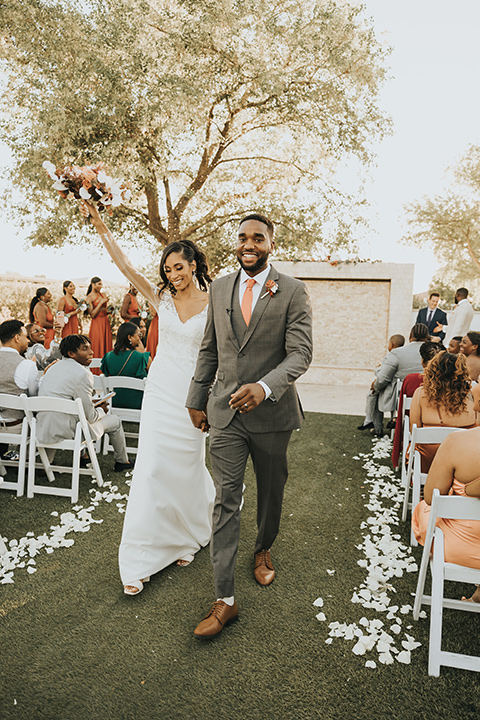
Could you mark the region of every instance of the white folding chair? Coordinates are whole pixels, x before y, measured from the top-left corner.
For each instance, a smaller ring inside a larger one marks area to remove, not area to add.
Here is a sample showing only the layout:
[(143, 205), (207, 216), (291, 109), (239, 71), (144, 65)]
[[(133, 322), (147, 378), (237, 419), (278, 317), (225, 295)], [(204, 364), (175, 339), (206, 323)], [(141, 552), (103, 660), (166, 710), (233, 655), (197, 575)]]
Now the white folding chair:
[[(27, 457), (28, 435), (28, 423), (26, 417), (24, 417), (21, 426), (21, 433), (5, 432), (0, 433), (0, 441), (4, 444), (9, 444), (19, 446), (19, 460), (7, 460), (0, 459), (0, 476), (6, 475), (6, 467), (17, 467), (17, 481), (7, 481), (0, 477), (0, 489), (12, 490), (16, 491), (17, 496), (21, 496), (24, 494), (25, 474)], [(3, 393), (0, 393), (0, 408), (24, 411), (22, 397)]]
[(401, 467), (400, 465), (401, 473), (401, 483), (403, 488), (405, 486), (408, 462), (406, 457), (406, 453), (410, 440), (410, 427), (409, 416), (405, 413), (411, 409), (412, 397), (403, 396), (401, 420), (402, 434), (402, 448), (400, 457)]
[(103, 374), (97, 375), (92, 373), (93, 383), (93, 388), (95, 393), (103, 394), (105, 390), (104, 389), (104, 385), (103, 380), (105, 376)]
[(90, 369), (94, 368), (97, 369), (101, 367), (101, 364), (102, 358), (93, 358), (89, 366)]
[[(394, 410), (391, 415), (392, 421), (396, 417), (398, 410), (399, 400), (401, 393), (401, 389), (403, 384), (403, 380), (397, 378), (395, 393), (395, 406)], [(395, 427), (392, 427), (390, 434), (390, 439), (393, 440), (394, 435), (395, 431)]]
[[(440, 444), (447, 436), (453, 432), (463, 431), (463, 428), (448, 427), (444, 426), (434, 427), (418, 427), (413, 423), (410, 444), (409, 457), (404, 489), (404, 496), (402, 514), (402, 520), (406, 522), (408, 510), (412, 510), (420, 500), (421, 488), (426, 482), (427, 474), (421, 472), (421, 456), (415, 446), (419, 444), (426, 445), (435, 444)], [(411, 529), (410, 541), (412, 546), (416, 546), (418, 544)], [(410, 490), (412, 495), (410, 500)]]
[[(120, 376), (104, 376), (103, 379), (104, 392), (106, 393), (120, 389), (127, 389), (140, 391), (144, 392), (146, 379), (142, 379)], [(121, 419), (122, 423), (126, 422), (140, 424), (141, 409), (122, 408), (110, 406), (110, 413), (116, 415)], [(105, 434), (103, 455), (105, 455), (113, 449), (109, 442), (109, 438)], [(125, 431), (125, 439), (138, 439), (140, 433), (136, 432)], [(138, 450), (138, 446), (127, 446), (126, 449), (128, 453), (136, 454)]]
[[(81, 473), (95, 477), (98, 485), (103, 486), (103, 479), (81, 400), (69, 400), (60, 398), (44, 397), (23, 397), (25, 413), (30, 427), (30, 440), (27, 494), (30, 499), (36, 493), (70, 497), (73, 504), (78, 501), (79, 485), (79, 477)], [(37, 436), (37, 422), (36, 415), (39, 412), (62, 413), (76, 418), (76, 424), (74, 438), (61, 440), (56, 443), (41, 443)], [(73, 451), (73, 459), (72, 466), (53, 465), (48, 459), (46, 449), (65, 450)], [(55, 478), (54, 472), (72, 474), (71, 487), (64, 488), (53, 485)], [(35, 469), (43, 465), (50, 485), (38, 485), (35, 481)], [(87, 448), (92, 468), (80, 468), (81, 452)], [(35, 458), (38, 449), (42, 464), (35, 465)]]
[[(418, 620), (422, 604), (431, 605), (428, 674), (439, 677), (441, 665), (480, 672), (480, 657), (448, 652), (441, 650), (443, 608), (457, 609), (469, 612), (480, 612), (480, 604), (444, 597), (444, 580), (472, 584), (480, 584), (480, 569), (473, 568), (445, 562), (444, 537), (442, 530), (436, 526), (436, 520), (440, 518), (452, 520), (474, 520), (480, 522), (480, 499), (454, 496), (442, 496), (436, 488), (433, 495), (423, 554), (418, 579), (413, 613), (414, 619)], [(432, 580), (431, 596), (423, 595), (428, 565), (430, 565)], [(433, 542), (433, 557), (431, 555)]]

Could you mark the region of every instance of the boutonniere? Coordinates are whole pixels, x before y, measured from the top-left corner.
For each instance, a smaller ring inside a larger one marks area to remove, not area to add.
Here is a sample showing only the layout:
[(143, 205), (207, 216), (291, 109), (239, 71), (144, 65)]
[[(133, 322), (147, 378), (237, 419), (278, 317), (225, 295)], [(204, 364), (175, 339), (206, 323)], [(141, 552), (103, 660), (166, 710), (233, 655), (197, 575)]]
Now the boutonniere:
[(276, 282), (271, 279), (269, 279), (265, 284), (266, 289), (267, 287), (267, 292), (263, 294), (259, 299), (263, 299), (268, 294), (272, 297), (277, 292), (278, 288), (278, 286)]

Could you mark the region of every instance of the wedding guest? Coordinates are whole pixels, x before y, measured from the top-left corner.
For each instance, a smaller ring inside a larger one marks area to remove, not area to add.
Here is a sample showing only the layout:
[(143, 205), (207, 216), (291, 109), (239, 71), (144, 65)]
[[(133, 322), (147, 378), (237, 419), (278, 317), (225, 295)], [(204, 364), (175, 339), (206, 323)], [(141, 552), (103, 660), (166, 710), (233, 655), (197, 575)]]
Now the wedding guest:
[[(95, 276), (92, 278), (87, 290), (87, 298), (88, 312), (91, 317), (91, 321), (89, 334), (91, 345), (95, 358), (102, 358), (107, 352), (111, 351), (113, 346), (112, 333), (107, 308), (110, 299), (101, 292), (103, 285), (101, 278)], [(101, 374), (97, 367), (91, 370), (95, 374)]]
[[(421, 323), (417, 323), (411, 328), (408, 345), (394, 349), (387, 355), (382, 364), (376, 380), (372, 384), (371, 389), (378, 394), (378, 414), (381, 418), (380, 427), (383, 433), (383, 413), (388, 412), (392, 413), (392, 419), (395, 412), (397, 387), (397, 379), (403, 380), (410, 373), (423, 371), (419, 349), (422, 343), (429, 339), (428, 327)], [(386, 428), (391, 428), (395, 425), (393, 418)], [(379, 429), (375, 427), (377, 434)]]
[[(371, 429), (375, 430), (375, 434), (380, 438), (383, 434), (383, 414), (378, 407), (379, 394), (373, 388), (373, 383), (367, 395), (365, 410), (365, 417), (363, 423), (356, 428), (361, 431)], [(405, 339), (403, 335), (397, 334), (389, 338), (387, 349), (387, 354), (373, 372), (377, 378), (383, 365), (387, 360), (389, 353), (396, 348), (404, 347)]]
[[(141, 343), (141, 332), (135, 323), (126, 322), (119, 326), (116, 343), (113, 350), (104, 356), (101, 363), (101, 371), (107, 376), (117, 376), (137, 378), (142, 379), (146, 377), (151, 363), (149, 352), (139, 352), (138, 348)], [(141, 409), (143, 397), (143, 391), (124, 388), (118, 388), (111, 404), (115, 407)]]
[(149, 326), (146, 345), (146, 349), (150, 354), (150, 356), (153, 360), (156, 354), (158, 343), (158, 315), (155, 309), (152, 309), (153, 316)]
[(403, 404), (404, 395), (409, 398), (412, 397), (415, 391), (423, 382), (424, 372), (430, 360), (438, 353), (445, 350), (443, 344), (437, 340), (424, 342), (420, 347), (420, 352), (423, 369), (422, 373), (411, 373), (406, 376), (402, 384), (397, 411), (397, 416), (393, 443), (392, 460), (393, 466), (397, 469), (403, 442), (403, 428), (402, 424)]
[(63, 282), (63, 297), (60, 298), (57, 305), (57, 312), (63, 312), (66, 321), (61, 333), (62, 337), (72, 334), (78, 334), (82, 332), (80, 309), (78, 306), (78, 302), (74, 295), (76, 288), (73, 282), (67, 280)]
[[(134, 318), (130, 321), (134, 324), (140, 329), (140, 342), (137, 348), (136, 348), (138, 352), (149, 352), (145, 346), (145, 340), (147, 333), (147, 328), (146, 323), (144, 319), (140, 317)], [(151, 361), (153, 359), (150, 354)]]
[(131, 283), (129, 289), (124, 297), (121, 308), (120, 313), (123, 320), (127, 322), (133, 320), (131, 319), (140, 317), (140, 312), (137, 299), (138, 291)]
[(460, 344), (462, 340), (462, 336), (457, 336), (452, 338), (451, 339), (447, 348), (448, 352), (452, 353), (453, 354), (458, 354), (460, 351)]
[(46, 330), (44, 345), (48, 349), (54, 337), (54, 316), (51, 309), (48, 304), (52, 299), (52, 294), (47, 288), (43, 287), (37, 289), (35, 296), (30, 302), (29, 315), (30, 323), (36, 323)]
[[(107, 433), (112, 444), (115, 463), (113, 471), (118, 472), (133, 469), (133, 464), (129, 461), (126, 451), (125, 437), (121, 421), (116, 415), (106, 414), (108, 409), (105, 402), (95, 406), (93, 402), (93, 378), (88, 368), (93, 358), (93, 353), (88, 336), (75, 334), (63, 338), (60, 344), (61, 360), (53, 365), (46, 373), (43, 379), (39, 393), (40, 396), (70, 399), (80, 398), (85, 412), (86, 418), (91, 427), (93, 437), (98, 438)], [(74, 417), (54, 412), (40, 412), (37, 416), (37, 431), (39, 440), (44, 443), (55, 443), (63, 439), (74, 438), (76, 422)]]
[[(29, 396), (35, 396), (38, 392), (38, 373), (35, 363), (23, 357), (28, 347), (28, 336), (23, 322), (14, 319), (5, 321), (0, 324), (0, 393), (4, 393), (19, 396), (24, 392)], [(20, 434), (23, 417), (23, 412), (0, 407), (0, 439), (2, 432)], [(0, 454), (3, 455), (8, 449), (8, 445), (0, 443)]]
[[(471, 384), (465, 356), (461, 354), (456, 355), (443, 351), (434, 356), (425, 369), (423, 384), (414, 392), (410, 412), (410, 428), (415, 424), (419, 427), (448, 427), (471, 428), (477, 426), (477, 413), (474, 408), (474, 400), (471, 389)], [(439, 445), (415, 445), (422, 458), (421, 472), (427, 472)]]
[(462, 339), (460, 343), (460, 352), (466, 356), (467, 360), (467, 365), (471, 380), (477, 382), (480, 374), (480, 332), (470, 331)]
[(54, 338), (50, 344), (50, 348), (46, 349), (44, 344), (45, 336), (45, 329), (35, 323), (29, 323), (26, 328), (29, 344), (25, 354), (26, 358), (35, 362), (38, 370), (44, 370), (54, 361), (61, 359), (61, 354), (59, 348), (61, 337), (61, 328), (60, 323), (56, 325)]
[[(424, 498), (414, 509), (412, 516), (412, 527), (417, 541), (424, 546), (434, 489), (438, 489), (441, 495), (454, 495), (480, 498), (480, 427), (463, 432), (450, 434), (440, 445), (431, 465), (424, 488)], [(435, 525), (442, 530), (444, 539), (445, 562), (480, 569), (480, 521), (438, 518)], [(471, 600), (480, 603), (480, 591), (478, 586)]]

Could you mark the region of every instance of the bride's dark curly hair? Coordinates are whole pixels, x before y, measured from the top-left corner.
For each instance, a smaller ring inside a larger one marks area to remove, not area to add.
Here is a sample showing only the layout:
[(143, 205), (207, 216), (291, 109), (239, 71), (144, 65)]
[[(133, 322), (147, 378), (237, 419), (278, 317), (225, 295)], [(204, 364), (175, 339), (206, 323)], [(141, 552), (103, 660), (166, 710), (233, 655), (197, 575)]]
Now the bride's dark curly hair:
[(174, 241), (168, 244), (163, 251), (160, 263), (159, 270), (161, 281), (159, 288), (159, 293), (168, 288), (172, 294), (176, 294), (175, 288), (170, 284), (165, 272), (165, 264), (168, 257), (171, 253), (179, 253), (189, 263), (196, 262), (195, 274), (200, 288), (203, 292), (208, 292), (208, 286), (212, 281), (208, 271), (208, 262), (205, 254), (196, 244), (189, 240), (182, 240), (178, 241)]
[(455, 415), (466, 410), (466, 400), (471, 388), (471, 384), (465, 356), (461, 353), (457, 355), (444, 351), (434, 356), (428, 364), (424, 372), (423, 391), (428, 402), (442, 408), (448, 413)]

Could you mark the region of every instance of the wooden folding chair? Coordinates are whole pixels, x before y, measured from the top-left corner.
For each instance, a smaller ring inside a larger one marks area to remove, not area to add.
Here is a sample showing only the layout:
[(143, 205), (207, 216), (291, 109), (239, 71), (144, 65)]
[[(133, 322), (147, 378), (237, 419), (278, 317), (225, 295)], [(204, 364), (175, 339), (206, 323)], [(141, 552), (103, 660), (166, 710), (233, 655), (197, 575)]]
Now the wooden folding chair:
[[(141, 379), (121, 376), (103, 376), (103, 380), (104, 392), (106, 393), (120, 389), (130, 389), (144, 392), (145, 387), (145, 379)], [(109, 413), (117, 415), (121, 419), (122, 423), (126, 422), (139, 424), (141, 416), (141, 409), (122, 408), (111, 405)], [(113, 449), (109, 442), (109, 438), (105, 434), (103, 454), (106, 454)], [(126, 440), (129, 438), (138, 440), (139, 432), (124, 431)], [(138, 450), (138, 446), (127, 446), (126, 449), (128, 453), (136, 454)]]
[[(418, 620), (422, 604), (431, 605), (428, 674), (439, 677), (441, 665), (480, 672), (480, 657), (443, 651), (441, 647), (442, 633), (443, 607), (471, 612), (480, 612), (480, 604), (444, 597), (444, 580), (472, 584), (480, 584), (480, 569), (445, 562), (443, 531), (435, 525), (438, 518), (453, 520), (474, 520), (480, 522), (480, 499), (455, 496), (442, 496), (436, 488), (434, 489), (429, 520), (417, 585), (413, 613), (414, 619)], [(432, 580), (431, 596), (423, 595), (428, 565), (430, 565)]]
[[(395, 393), (395, 407), (391, 415), (391, 421), (395, 418), (397, 414), (399, 404), (399, 400), (401, 393), (401, 389), (403, 384), (403, 380), (397, 378)], [(395, 431), (395, 427), (392, 427), (390, 434), (390, 439), (393, 440)]]
[[(0, 433), (0, 441), (5, 444), (15, 445), (19, 447), (19, 460), (7, 460), (0, 459), (0, 476), (6, 475), (6, 467), (17, 467), (17, 481), (7, 481), (0, 477), (0, 489), (11, 490), (15, 490), (18, 497), (22, 496), (24, 492), (26, 463), (27, 459), (28, 435), (28, 423), (25, 416), (21, 425), (21, 433), (5, 432)], [(24, 411), (22, 397), (4, 393), (0, 393), (0, 408)]]
[[(104, 484), (89, 426), (86, 419), (81, 399), (72, 400), (48, 397), (23, 397), (24, 408), (30, 428), (29, 466), (28, 471), (27, 494), (30, 499), (36, 493), (70, 497), (73, 504), (78, 501), (79, 483), (80, 474), (92, 475), (100, 487)], [(55, 443), (42, 443), (37, 436), (37, 420), (36, 416), (38, 412), (61, 413), (72, 416), (76, 418), (75, 434), (73, 439), (63, 439)], [(73, 450), (73, 459), (72, 466), (53, 465), (48, 459), (46, 449), (65, 450)], [(71, 487), (65, 488), (54, 486), (55, 473), (72, 473), (72, 480)], [(50, 485), (40, 485), (35, 483), (35, 468), (44, 466)], [(88, 452), (92, 468), (80, 468), (81, 455), (85, 448)], [(34, 464), (37, 450), (40, 456), (41, 464)]]

